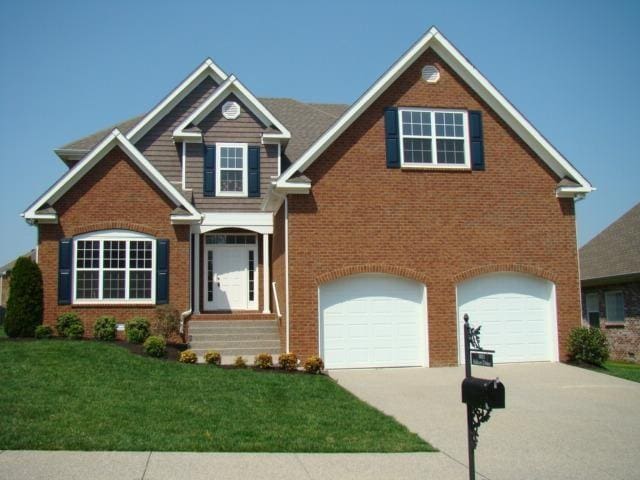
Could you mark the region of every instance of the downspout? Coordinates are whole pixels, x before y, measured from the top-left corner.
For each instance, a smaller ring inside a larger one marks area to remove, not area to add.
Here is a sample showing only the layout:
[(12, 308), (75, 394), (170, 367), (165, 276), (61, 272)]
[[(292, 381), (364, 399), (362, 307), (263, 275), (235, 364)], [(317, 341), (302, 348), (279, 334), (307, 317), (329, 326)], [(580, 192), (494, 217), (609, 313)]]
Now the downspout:
[(193, 237), (192, 228), (190, 228), (189, 243), (189, 280), (188, 284), (189, 300), (189, 309), (185, 311), (180, 314), (180, 319), (179, 332), (182, 336), (184, 333), (184, 325), (186, 318), (192, 314), (193, 308), (193, 297), (192, 299), (193, 291)]
[(285, 317), (286, 331), (286, 352), (290, 354), (290, 317), (289, 294), (289, 257), (288, 238), (289, 234), (288, 217), (288, 198), (285, 194), (284, 198), (285, 232), (285, 295), (286, 313)]

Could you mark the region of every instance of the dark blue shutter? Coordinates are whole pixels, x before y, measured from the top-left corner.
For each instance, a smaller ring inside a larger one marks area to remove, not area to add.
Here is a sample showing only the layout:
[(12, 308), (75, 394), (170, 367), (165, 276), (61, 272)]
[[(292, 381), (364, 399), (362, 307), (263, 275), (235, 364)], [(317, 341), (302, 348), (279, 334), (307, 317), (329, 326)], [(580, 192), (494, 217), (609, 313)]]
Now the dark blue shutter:
[(203, 195), (207, 197), (211, 197), (215, 196), (215, 158), (216, 152), (215, 145), (204, 147), (204, 169), (203, 176), (204, 174), (203, 187)]
[(59, 240), (59, 258), (58, 281), (58, 305), (67, 305), (71, 303), (72, 275), (72, 249), (73, 243), (72, 239), (67, 238)]
[(482, 117), (481, 111), (468, 111), (469, 124), (470, 142), (471, 162), (472, 170), (485, 170), (483, 138)]
[(169, 289), (169, 240), (165, 239), (157, 239), (156, 244), (156, 304), (164, 304), (168, 303)]
[(387, 168), (399, 168), (400, 164), (399, 147), (400, 149), (399, 140), (398, 117), (398, 109), (393, 107), (386, 108), (384, 113), (386, 144), (386, 156)]
[(248, 197), (260, 197), (260, 147), (256, 146), (250, 146), (248, 149)]

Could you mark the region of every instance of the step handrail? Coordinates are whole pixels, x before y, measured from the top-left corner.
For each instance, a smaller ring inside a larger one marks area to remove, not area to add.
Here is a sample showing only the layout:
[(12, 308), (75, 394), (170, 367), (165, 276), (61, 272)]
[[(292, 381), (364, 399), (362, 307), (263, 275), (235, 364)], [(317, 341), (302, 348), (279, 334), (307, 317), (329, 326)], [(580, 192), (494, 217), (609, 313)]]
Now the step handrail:
[(280, 308), (279, 303), (276, 286), (276, 282), (272, 282), (272, 288), (274, 299), (275, 306), (276, 310), (276, 314), (278, 318), (282, 318), (282, 316)]

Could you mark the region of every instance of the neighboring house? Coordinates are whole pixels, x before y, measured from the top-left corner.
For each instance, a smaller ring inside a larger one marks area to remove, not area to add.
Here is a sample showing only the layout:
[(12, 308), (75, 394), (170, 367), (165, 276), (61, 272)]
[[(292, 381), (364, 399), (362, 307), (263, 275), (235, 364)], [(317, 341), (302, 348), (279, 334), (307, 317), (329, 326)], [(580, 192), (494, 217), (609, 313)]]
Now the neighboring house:
[(585, 324), (603, 329), (609, 340), (612, 359), (640, 361), (640, 202), (581, 248), (579, 253), (582, 291), (583, 319)]
[[(292, 351), (303, 357), (320, 353), (329, 368), (449, 365), (460, 362), (461, 318), (468, 312), (474, 325), (482, 324), (482, 346), (496, 349), (496, 362), (564, 360), (568, 332), (581, 323), (574, 200), (592, 191), (590, 183), (433, 27), (391, 66), (352, 106), (311, 104), (285, 99), (258, 99), (237, 79), (207, 60), (147, 114), (56, 150), (71, 169), (24, 212), (24, 218), (39, 229), (40, 262), (45, 281), (45, 323), (51, 324), (61, 312), (76, 311), (90, 328), (97, 315), (112, 314), (122, 321), (134, 315), (152, 316), (155, 304), (169, 303), (181, 311), (194, 349), (217, 348), (229, 355), (253, 353), (266, 347), (258, 332), (275, 328), (271, 351)], [(228, 330), (252, 332), (257, 338), (234, 345)], [(225, 342), (209, 334), (227, 330)]]
[[(0, 266), (0, 321), (4, 320), (4, 314), (9, 296), (11, 280), (11, 273), (17, 260), (15, 259), (4, 266)], [(21, 256), (30, 257), (32, 260), (37, 261), (35, 248), (29, 252)]]

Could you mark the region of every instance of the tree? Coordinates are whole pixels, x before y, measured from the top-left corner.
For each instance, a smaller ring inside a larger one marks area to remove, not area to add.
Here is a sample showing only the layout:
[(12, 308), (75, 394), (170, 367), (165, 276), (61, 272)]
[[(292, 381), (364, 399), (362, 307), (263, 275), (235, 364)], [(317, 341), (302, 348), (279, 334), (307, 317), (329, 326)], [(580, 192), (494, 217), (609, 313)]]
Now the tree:
[(37, 326), (42, 324), (43, 302), (43, 287), (42, 276), (39, 266), (34, 261), (27, 257), (20, 257), (11, 272), (11, 282), (4, 326), (6, 334), (11, 337), (33, 337)]

